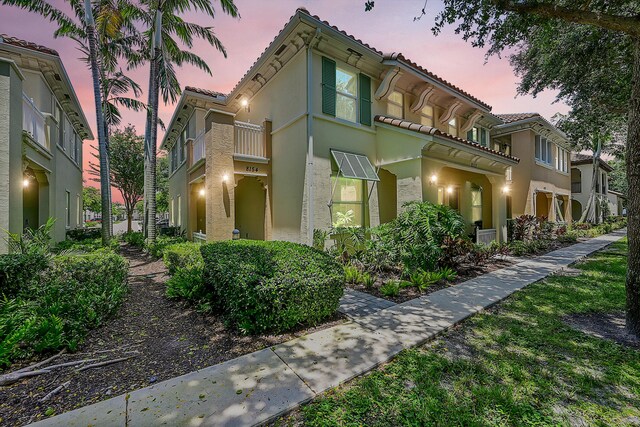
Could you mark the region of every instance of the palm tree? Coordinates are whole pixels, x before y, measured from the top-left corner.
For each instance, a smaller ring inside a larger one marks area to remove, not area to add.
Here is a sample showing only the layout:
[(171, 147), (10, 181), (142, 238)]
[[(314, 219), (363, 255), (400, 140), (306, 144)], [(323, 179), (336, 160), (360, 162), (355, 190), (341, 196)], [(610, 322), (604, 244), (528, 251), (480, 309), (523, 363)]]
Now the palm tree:
[[(211, 74), (211, 70), (199, 56), (187, 50), (193, 47), (194, 38), (202, 38), (226, 57), (226, 52), (223, 45), (215, 35), (212, 28), (184, 21), (177, 14), (192, 10), (213, 18), (216, 16), (211, 0), (141, 0), (142, 6), (139, 17), (147, 27), (145, 33), (148, 49), (140, 59), (150, 62), (148, 101), (148, 110), (145, 133), (145, 145), (144, 228), (145, 236), (148, 241), (155, 241), (156, 235), (156, 165), (158, 112), (160, 92), (164, 103), (175, 102), (180, 93), (180, 89), (174, 67), (189, 64)], [(238, 12), (233, 0), (219, 0), (223, 11), (233, 17), (239, 17)], [(182, 49), (174, 38), (175, 37), (188, 49)]]
[(105, 39), (116, 36), (122, 27), (132, 29), (131, 25), (125, 22), (121, 14), (114, 13), (120, 4), (125, 4), (123, 0), (117, 0), (117, 4), (109, 0), (68, 0), (75, 19), (65, 13), (48, 2), (43, 0), (2, 0), (2, 4), (18, 7), (41, 15), (45, 18), (59, 26), (54, 35), (59, 36), (67, 36), (81, 43), (86, 47), (87, 61), (91, 70), (96, 114), (96, 124), (98, 136), (98, 147), (100, 163), (100, 175), (102, 206), (102, 238), (103, 244), (107, 244), (112, 235), (111, 214), (111, 192), (107, 136), (107, 132), (103, 110), (103, 96), (101, 82), (101, 77), (106, 56), (101, 48), (104, 44), (98, 40), (94, 16), (98, 16), (98, 20), (101, 30), (101, 38)]

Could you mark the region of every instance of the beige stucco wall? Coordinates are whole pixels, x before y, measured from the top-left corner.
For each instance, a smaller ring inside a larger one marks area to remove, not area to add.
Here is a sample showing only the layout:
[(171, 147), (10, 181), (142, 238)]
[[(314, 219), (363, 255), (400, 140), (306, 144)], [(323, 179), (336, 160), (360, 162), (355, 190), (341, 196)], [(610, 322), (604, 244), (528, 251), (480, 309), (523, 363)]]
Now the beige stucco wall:
[[(580, 164), (572, 165), (572, 169), (576, 169), (580, 171), (581, 175), (581, 192), (572, 193), (572, 198), (580, 203), (583, 211), (587, 205), (591, 190), (593, 174), (593, 166), (590, 162), (589, 164)], [(613, 215), (618, 211), (616, 203), (611, 202), (610, 207)], [(598, 173), (601, 177), (603, 173), (608, 178), (608, 173), (602, 168), (598, 166)], [(602, 196), (602, 180), (599, 194), (598, 195)]]
[[(537, 163), (535, 159), (535, 133), (530, 130), (524, 130), (511, 134), (511, 140), (512, 154), (520, 159), (520, 163), (512, 168), (512, 181), (510, 195), (512, 199), (512, 213), (513, 217), (525, 214), (535, 214), (534, 210), (533, 194), (538, 191), (565, 196), (569, 196), (571, 192), (571, 182), (570, 173), (564, 173), (556, 170), (554, 161), (550, 167)], [(564, 214), (570, 213), (570, 208)], [(571, 167), (569, 162), (569, 172)]]

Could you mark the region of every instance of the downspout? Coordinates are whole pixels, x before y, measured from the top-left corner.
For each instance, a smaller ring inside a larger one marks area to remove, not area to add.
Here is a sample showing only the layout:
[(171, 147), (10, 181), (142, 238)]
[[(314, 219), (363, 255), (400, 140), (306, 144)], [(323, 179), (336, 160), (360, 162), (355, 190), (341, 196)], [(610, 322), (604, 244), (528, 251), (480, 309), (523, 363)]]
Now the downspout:
[(312, 53), (311, 51), (313, 43), (317, 40), (321, 32), (320, 28), (316, 28), (315, 33), (307, 45), (307, 168), (308, 176), (307, 187), (308, 198), (307, 202), (308, 244), (313, 247), (314, 221), (314, 188), (313, 184), (314, 176), (314, 154), (313, 131), (313, 88)]

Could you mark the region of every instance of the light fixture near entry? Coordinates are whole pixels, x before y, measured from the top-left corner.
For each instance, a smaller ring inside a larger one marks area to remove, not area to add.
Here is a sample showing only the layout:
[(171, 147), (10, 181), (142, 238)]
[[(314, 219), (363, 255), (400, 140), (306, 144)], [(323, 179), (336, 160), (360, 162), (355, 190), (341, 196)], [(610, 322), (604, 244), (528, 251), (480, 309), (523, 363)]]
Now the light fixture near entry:
[(222, 178), (222, 182), (225, 183), (227, 183), (229, 179), (229, 178), (228, 174), (223, 174)]
[(199, 192), (198, 193), (200, 197), (204, 197), (206, 193), (205, 189), (204, 188), (200, 188)]
[(438, 178), (436, 174), (432, 174), (430, 178), (430, 183), (433, 185), (437, 183)]
[(503, 194), (508, 194), (510, 191), (510, 187), (508, 185), (504, 185), (506, 186), (503, 186), (502, 191)]
[(25, 188), (29, 187), (30, 181), (31, 180), (27, 177), (25, 177), (23, 181), (23, 187)]
[(447, 192), (448, 194), (452, 194), (454, 189), (452, 188), (454, 187), (451, 186), (447, 187)]
[(246, 112), (250, 112), (250, 110), (249, 101), (245, 98), (244, 97), (241, 101), (241, 104), (243, 108), (244, 108)]

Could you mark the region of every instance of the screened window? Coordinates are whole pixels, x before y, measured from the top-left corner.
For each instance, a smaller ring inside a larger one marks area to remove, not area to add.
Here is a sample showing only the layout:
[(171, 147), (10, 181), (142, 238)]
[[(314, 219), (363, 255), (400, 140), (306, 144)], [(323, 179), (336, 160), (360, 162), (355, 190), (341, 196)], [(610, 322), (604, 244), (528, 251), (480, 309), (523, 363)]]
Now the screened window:
[(456, 136), (458, 135), (457, 126), (457, 121), (455, 117), (448, 122), (448, 133), (451, 135)]
[(182, 220), (181, 201), (181, 197), (179, 194), (177, 197), (177, 221), (176, 225), (179, 227), (183, 226), (182, 225)]
[(558, 170), (564, 172), (568, 172), (568, 154), (567, 150), (563, 149), (564, 148), (557, 147), (556, 168)]
[(347, 178), (340, 176), (333, 176), (332, 181), (333, 193), (331, 218), (333, 227), (360, 227), (365, 225), (365, 185), (366, 181), (359, 179), (351, 178)]
[(433, 114), (433, 107), (428, 105), (424, 107), (423, 107), (421, 111), (421, 116), (420, 120), (422, 125), (433, 127), (434, 123)]
[(543, 137), (536, 135), (535, 144), (535, 159), (543, 163), (551, 165), (552, 163), (552, 142)]
[(177, 143), (172, 146), (170, 153), (171, 155), (171, 160), (170, 164), (171, 168), (170, 167), (172, 173), (173, 172), (178, 168), (179, 163), (178, 154), (179, 154), (178, 149), (178, 143)]
[(403, 112), (404, 111), (403, 104), (403, 94), (397, 91), (393, 91), (388, 98), (387, 105), (387, 114), (393, 117), (402, 119), (404, 117)]
[(170, 205), (170, 221), (171, 225), (175, 225), (175, 201), (172, 197)]
[(336, 117), (353, 122), (357, 122), (357, 75), (354, 73), (340, 68), (336, 68)]

